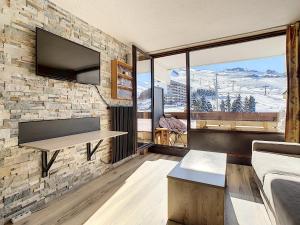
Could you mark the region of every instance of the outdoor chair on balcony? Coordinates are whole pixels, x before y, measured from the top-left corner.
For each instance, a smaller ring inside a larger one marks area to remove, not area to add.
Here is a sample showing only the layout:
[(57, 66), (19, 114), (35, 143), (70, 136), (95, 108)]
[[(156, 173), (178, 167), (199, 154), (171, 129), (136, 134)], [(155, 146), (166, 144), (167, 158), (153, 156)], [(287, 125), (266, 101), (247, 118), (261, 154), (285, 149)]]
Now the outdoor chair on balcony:
[(170, 134), (169, 136), (170, 138), (169, 142), (171, 146), (174, 146), (178, 141), (182, 143), (185, 147), (185, 143), (182, 137), (185, 133), (186, 133), (187, 129), (186, 125), (180, 120), (170, 115), (165, 114), (165, 115), (162, 116), (159, 121), (159, 126), (162, 128), (166, 128)]

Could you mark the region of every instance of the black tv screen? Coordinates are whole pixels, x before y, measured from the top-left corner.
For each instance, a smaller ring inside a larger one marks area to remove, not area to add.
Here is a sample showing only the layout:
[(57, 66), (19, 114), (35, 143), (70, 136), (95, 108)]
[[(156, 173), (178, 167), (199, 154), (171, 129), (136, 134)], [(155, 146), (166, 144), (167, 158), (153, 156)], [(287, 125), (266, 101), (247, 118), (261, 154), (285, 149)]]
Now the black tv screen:
[(100, 53), (71, 41), (61, 37), (39, 28), (36, 28), (36, 73), (37, 75), (50, 77), (56, 79), (64, 80), (73, 81), (86, 84), (100, 84)]

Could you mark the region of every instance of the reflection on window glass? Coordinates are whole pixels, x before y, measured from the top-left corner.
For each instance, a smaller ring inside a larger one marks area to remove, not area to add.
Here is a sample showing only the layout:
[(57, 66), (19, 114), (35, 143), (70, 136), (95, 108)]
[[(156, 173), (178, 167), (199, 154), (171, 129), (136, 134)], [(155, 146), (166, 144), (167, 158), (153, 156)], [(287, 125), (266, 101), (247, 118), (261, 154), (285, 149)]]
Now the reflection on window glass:
[(152, 142), (152, 113), (151, 108), (152, 108), (151, 85), (151, 61), (145, 56), (139, 53), (138, 52), (137, 71), (136, 77), (137, 87), (137, 129), (138, 147), (139, 147), (146, 143)]
[(277, 55), (277, 56), (215, 64), (191, 67), (191, 120), (191, 128), (215, 128), (226, 129), (249, 130), (278, 131), (284, 131), (286, 102), (287, 80), (285, 62), (285, 55)]
[(150, 72), (146, 73), (142, 73), (138, 74), (137, 79), (137, 103), (138, 111), (141, 112), (150, 112), (151, 110), (151, 76)]

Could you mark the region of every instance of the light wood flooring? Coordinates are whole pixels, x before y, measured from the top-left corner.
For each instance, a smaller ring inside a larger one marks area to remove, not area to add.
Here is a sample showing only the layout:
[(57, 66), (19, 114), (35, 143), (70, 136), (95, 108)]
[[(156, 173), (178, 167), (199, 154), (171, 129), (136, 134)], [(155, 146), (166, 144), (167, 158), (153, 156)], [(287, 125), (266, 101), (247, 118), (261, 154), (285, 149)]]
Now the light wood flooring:
[[(144, 156), (139, 156), (129, 161), (83, 186), (49, 203), (46, 208), (33, 214), (17, 223), (17, 225), (127, 225), (175, 225), (176, 223), (167, 222), (167, 181), (166, 176), (181, 158), (177, 157), (150, 153)], [(251, 167), (229, 164), (227, 166), (227, 184), (225, 212), (225, 225), (270, 225), (267, 215), (252, 175)]]

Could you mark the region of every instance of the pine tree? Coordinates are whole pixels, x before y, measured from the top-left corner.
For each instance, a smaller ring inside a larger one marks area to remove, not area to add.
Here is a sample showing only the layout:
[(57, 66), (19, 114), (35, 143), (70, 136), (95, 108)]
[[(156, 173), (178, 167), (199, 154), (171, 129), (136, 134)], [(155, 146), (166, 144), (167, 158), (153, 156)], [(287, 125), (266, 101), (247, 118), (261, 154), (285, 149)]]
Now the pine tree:
[(243, 107), (240, 93), (237, 98), (233, 101), (231, 109), (232, 112), (241, 112), (243, 111)]
[(205, 96), (201, 96), (201, 105), (200, 103), (201, 112), (207, 112), (208, 111), (207, 104)]
[(206, 100), (205, 96), (201, 96), (201, 98), (197, 97), (193, 100), (193, 110), (199, 112), (212, 112), (213, 110), (213, 108), (211, 102)]
[(250, 96), (249, 99), (249, 111), (252, 112), (256, 112), (256, 102), (254, 97), (252, 96)]
[(243, 106), (243, 112), (250, 112), (250, 104), (249, 99), (246, 95)]
[(221, 112), (225, 112), (226, 110), (225, 102), (226, 101), (222, 100), (220, 106), (220, 108)]
[(210, 101), (207, 101), (206, 106), (207, 104), (207, 112), (212, 112), (213, 110), (212, 105)]
[(231, 110), (231, 99), (229, 95), (229, 93), (228, 93), (225, 103), (225, 110), (226, 112), (230, 112)]
[(192, 98), (192, 110), (197, 111), (197, 106), (198, 102), (197, 99), (198, 97), (196, 93), (194, 92), (192, 95), (191, 100)]
[(206, 105), (205, 98), (203, 95), (200, 99), (197, 95), (197, 98), (196, 96), (193, 102), (193, 110), (199, 112), (204, 112), (205, 108), (205, 103)]
[(197, 112), (198, 111), (199, 113), (200, 110), (200, 106), (201, 104), (199, 99), (197, 98), (196, 97), (193, 101), (193, 110)]

